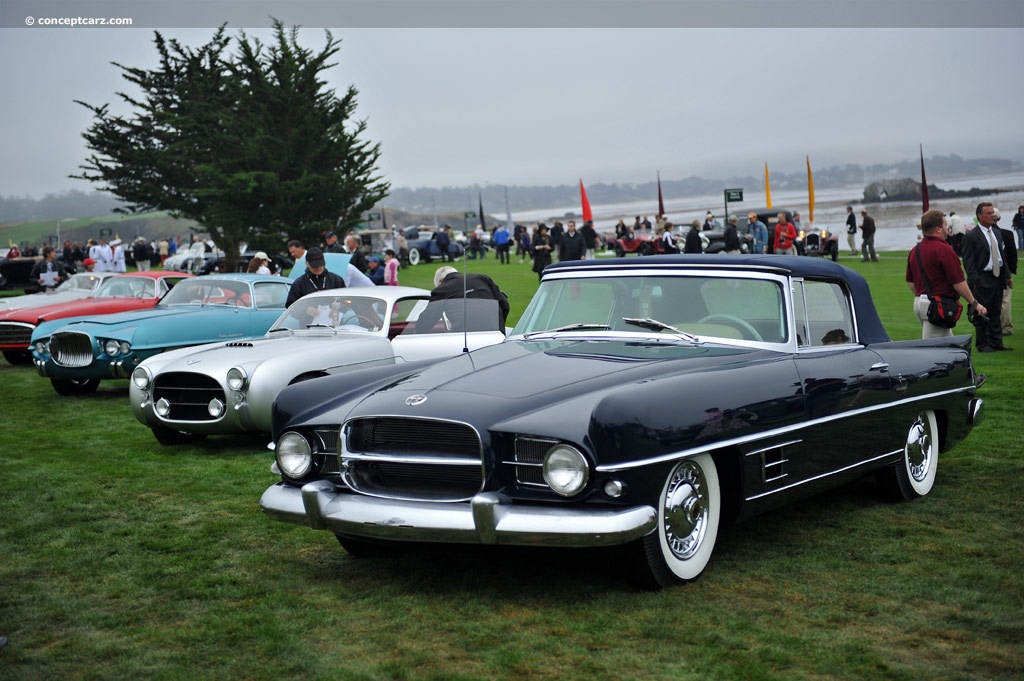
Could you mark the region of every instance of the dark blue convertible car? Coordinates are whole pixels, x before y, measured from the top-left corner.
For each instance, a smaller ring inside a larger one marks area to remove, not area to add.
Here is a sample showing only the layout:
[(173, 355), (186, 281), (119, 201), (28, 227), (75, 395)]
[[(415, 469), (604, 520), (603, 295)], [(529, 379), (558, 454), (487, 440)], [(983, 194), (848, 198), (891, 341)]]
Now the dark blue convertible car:
[(934, 486), (940, 454), (962, 441), (981, 416), (968, 337), (892, 342), (879, 320), (864, 278), (830, 261), (788, 256), (716, 256), (698, 255), (560, 263), (546, 269), (538, 291), (506, 342), (430, 365), (369, 370), (292, 386), (278, 395), (274, 418), (277, 483), (266, 489), (260, 504), (269, 517), (334, 533), (352, 554), (400, 541), (584, 547), (626, 545), (635, 557), (636, 576), (647, 586), (663, 586), (695, 579), (706, 569), (722, 524), (873, 474), (888, 497), (907, 500), (926, 495)]

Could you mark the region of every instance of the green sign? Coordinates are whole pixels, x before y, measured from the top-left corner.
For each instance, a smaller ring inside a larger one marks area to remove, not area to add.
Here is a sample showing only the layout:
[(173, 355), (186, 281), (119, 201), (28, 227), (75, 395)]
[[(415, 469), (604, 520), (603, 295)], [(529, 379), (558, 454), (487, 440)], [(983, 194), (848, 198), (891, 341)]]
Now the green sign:
[(477, 217), (477, 213), (472, 211), (469, 211), (464, 213), (464, 218), (468, 219)]
[(375, 220), (379, 220), (381, 217), (380, 213), (369, 213), (368, 216), (368, 220), (372, 221)]
[(743, 188), (733, 188), (724, 190), (725, 196), (725, 200), (728, 202), (738, 202), (743, 201)]
[(112, 229), (110, 228), (101, 228), (99, 232), (100, 236), (103, 237), (108, 236), (112, 234)]

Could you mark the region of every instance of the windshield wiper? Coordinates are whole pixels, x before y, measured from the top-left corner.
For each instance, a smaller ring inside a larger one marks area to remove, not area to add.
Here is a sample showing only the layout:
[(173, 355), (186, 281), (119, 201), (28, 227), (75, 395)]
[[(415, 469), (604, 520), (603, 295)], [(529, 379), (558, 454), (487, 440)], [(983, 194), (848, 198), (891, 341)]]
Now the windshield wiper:
[(608, 330), (612, 327), (606, 324), (596, 323), (577, 323), (563, 326), (552, 329), (542, 330), (524, 334), (524, 338), (528, 340), (537, 336), (571, 331), (594, 330)]
[(332, 329), (336, 328), (328, 324), (318, 323), (313, 323), (306, 325), (306, 329), (315, 328), (324, 328)]
[(678, 329), (672, 326), (651, 318), (623, 318), (622, 321), (628, 324), (642, 327), (649, 330), (658, 331), (670, 331), (679, 335), (693, 342), (697, 342), (698, 338), (694, 335)]

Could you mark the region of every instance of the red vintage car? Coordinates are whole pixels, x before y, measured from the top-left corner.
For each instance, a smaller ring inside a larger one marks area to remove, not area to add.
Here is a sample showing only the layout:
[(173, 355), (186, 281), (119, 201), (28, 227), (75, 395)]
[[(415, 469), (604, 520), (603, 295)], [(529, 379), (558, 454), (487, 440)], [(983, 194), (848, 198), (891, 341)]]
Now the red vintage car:
[(173, 271), (146, 271), (108, 277), (89, 297), (72, 301), (22, 309), (16, 309), (0, 313), (0, 348), (6, 360), (12, 364), (31, 364), (32, 358), (29, 346), (31, 336), (38, 323), (61, 318), (91, 316), (153, 308), (161, 297), (182, 279), (194, 276), (188, 273)]

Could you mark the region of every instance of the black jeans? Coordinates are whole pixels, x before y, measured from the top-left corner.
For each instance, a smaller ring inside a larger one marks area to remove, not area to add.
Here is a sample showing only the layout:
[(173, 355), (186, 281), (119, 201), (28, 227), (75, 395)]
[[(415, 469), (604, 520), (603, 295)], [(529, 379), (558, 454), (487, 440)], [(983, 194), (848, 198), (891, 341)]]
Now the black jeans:
[(988, 272), (984, 272), (971, 278), (968, 283), (978, 302), (986, 308), (988, 321), (975, 323), (976, 339), (976, 347), (980, 350), (985, 347), (998, 348), (1003, 346), (1001, 315), (1001, 308), (1003, 289), (1000, 279)]

